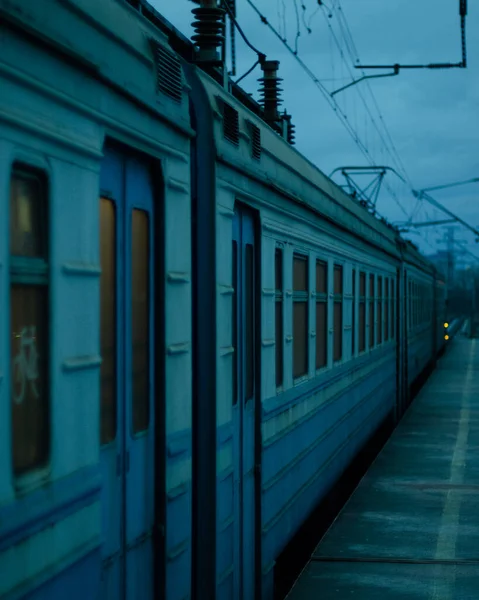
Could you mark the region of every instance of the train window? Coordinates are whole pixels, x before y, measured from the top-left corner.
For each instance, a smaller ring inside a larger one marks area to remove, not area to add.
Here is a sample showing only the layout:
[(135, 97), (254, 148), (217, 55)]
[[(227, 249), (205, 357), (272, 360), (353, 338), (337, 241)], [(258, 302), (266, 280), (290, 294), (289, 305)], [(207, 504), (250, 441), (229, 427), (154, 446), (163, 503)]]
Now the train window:
[(10, 185), (10, 314), (11, 382), (12, 463), (14, 474), (20, 475), (47, 463), (50, 446), (50, 428), (48, 370), (48, 262), (47, 205), (47, 182), (42, 173), (15, 165), (12, 173)]
[(380, 276), (378, 276), (377, 289), (377, 345), (381, 344), (382, 340), (382, 310), (383, 296), (382, 298), (383, 291), (382, 284), (383, 278)]
[(390, 290), (390, 279), (385, 277), (384, 283), (385, 287), (384, 292), (384, 312), (385, 310), (384, 319), (384, 340), (387, 341), (389, 340), (389, 330), (390, 326), (389, 319), (389, 312)]
[(254, 293), (254, 253), (252, 244), (247, 244), (245, 248), (245, 323), (246, 327), (245, 334), (245, 359), (246, 363), (245, 376), (245, 401), (253, 396), (254, 386)]
[(359, 286), (359, 317), (358, 340), (358, 352), (362, 352), (365, 350), (366, 342), (366, 273), (360, 271)]
[(327, 323), (328, 301), (327, 263), (318, 259), (316, 262), (316, 370), (327, 365)]
[(238, 356), (237, 355), (237, 335), (238, 331), (237, 314), (237, 274), (238, 266), (237, 245), (237, 241), (233, 239), (232, 246), (232, 285), (233, 289), (232, 308), (232, 344), (234, 351), (232, 365), (233, 404), (237, 403), (238, 394), (237, 383)]
[(102, 361), (100, 371), (100, 444), (110, 443), (116, 436), (117, 419), (116, 406), (116, 221), (115, 208), (113, 202), (106, 198), (100, 198), (100, 255), (101, 267), (100, 290), (100, 342)]
[(293, 377), (297, 378), (308, 373), (308, 262), (307, 257), (295, 254), (293, 258)]
[(281, 249), (277, 248), (275, 252), (275, 325), (276, 369), (276, 386), (279, 387), (283, 384), (283, 254)]
[(351, 331), (351, 356), (354, 356), (355, 352), (355, 339), (356, 317), (356, 272), (354, 268), (352, 271), (352, 317), (351, 322), (352, 326)]
[(369, 279), (369, 348), (373, 348), (374, 346), (375, 333), (374, 310), (374, 274), (370, 274)]
[(333, 329), (334, 333), (333, 350), (333, 361), (339, 361), (342, 357), (342, 344), (343, 322), (343, 267), (339, 265), (334, 265), (334, 322)]
[(132, 277), (131, 295), (132, 307), (132, 406), (133, 432), (137, 433), (148, 428), (149, 420), (149, 379), (150, 375), (149, 360), (149, 349), (150, 345), (149, 334), (150, 329), (149, 324), (150, 302), (149, 303), (150, 283), (149, 238), (149, 220), (147, 211), (134, 209), (132, 213), (132, 245), (131, 249)]
[(395, 337), (395, 327), (396, 329), (395, 318), (394, 310), (395, 304), (395, 282), (392, 278), (391, 283), (390, 308), (391, 330), (391, 338), (394, 339)]

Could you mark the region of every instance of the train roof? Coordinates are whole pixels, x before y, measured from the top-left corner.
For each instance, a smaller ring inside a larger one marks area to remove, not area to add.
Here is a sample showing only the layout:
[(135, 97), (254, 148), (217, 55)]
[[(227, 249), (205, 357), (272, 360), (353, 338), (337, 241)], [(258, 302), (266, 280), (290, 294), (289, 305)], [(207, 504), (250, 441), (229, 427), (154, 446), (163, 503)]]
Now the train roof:
[[(198, 74), (206, 91), (214, 114), (216, 118), (215, 141), (219, 159), (229, 163), (294, 201), (307, 207), (317, 214), (389, 253), (399, 258), (400, 254), (397, 244), (400, 235), (390, 226), (372, 215), (360, 204), (345, 192), (316, 166), (267, 125), (262, 119), (234, 97), (209, 75), (198, 70)], [(257, 153), (259, 138), (261, 156), (259, 160), (252, 159), (252, 125), (257, 128), (255, 144)], [(226, 119), (236, 120), (238, 124), (237, 138), (232, 144), (229, 125), (224, 123)], [(223, 110), (226, 103), (228, 111)]]
[[(194, 63), (194, 45), (145, 0), (69, 0), (65, 2), (55, 1), (55, 10), (50, 10), (52, 0), (38, 0), (27, 5), (19, 0), (0, 0), (0, 11), (10, 22), (36, 34), (69, 58), (74, 58), (95, 77), (101, 78), (141, 101), (147, 107), (191, 135), (187, 101), (173, 102), (158, 95), (151, 73), (154, 68), (158, 47), (166, 53), (169, 69), (178, 68), (180, 82), (173, 92), (184, 98), (187, 87), (173, 57), (178, 54), (187, 62)], [(350, 196), (264, 121), (262, 107), (236, 84), (229, 82), (226, 91), (220, 74), (214, 71), (206, 72), (197, 67), (196, 71), (207, 94), (216, 120), (215, 137), (219, 159), (232, 163), (278, 192), (397, 258), (402, 254), (408, 261), (426, 270), (434, 270), (434, 266), (410, 243), (406, 242), (392, 226), (370, 214), (367, 209)], [(238, 144), (233, 144), (223, 136), (224, 105), (234, 110), (238, 118)], [(257, 161), (251, 158), (251, 125), (259, 132), (261, 159)]]

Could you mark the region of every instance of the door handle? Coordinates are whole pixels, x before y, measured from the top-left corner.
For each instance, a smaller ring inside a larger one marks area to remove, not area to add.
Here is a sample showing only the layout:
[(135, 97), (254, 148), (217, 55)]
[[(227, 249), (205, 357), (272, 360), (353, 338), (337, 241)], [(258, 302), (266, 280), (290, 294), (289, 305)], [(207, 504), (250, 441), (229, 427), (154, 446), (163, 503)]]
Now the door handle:
[(129, 450), (126, 451), (125, 462), (125, 472), (128, 473), (130, 469), (130, 454)]

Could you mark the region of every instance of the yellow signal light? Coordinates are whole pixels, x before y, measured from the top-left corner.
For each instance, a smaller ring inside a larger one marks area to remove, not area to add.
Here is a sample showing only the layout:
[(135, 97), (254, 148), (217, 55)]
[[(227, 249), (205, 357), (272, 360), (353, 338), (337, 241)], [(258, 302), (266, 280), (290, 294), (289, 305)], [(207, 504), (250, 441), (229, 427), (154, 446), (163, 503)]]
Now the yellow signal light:
[(444, 339), (446, 340), (449, 340), (449, 336), (447, 335), (446, 334)]
[(449, 323), (447, 322), (444, 323), (444, 328), (448, 328), (449, 327)]

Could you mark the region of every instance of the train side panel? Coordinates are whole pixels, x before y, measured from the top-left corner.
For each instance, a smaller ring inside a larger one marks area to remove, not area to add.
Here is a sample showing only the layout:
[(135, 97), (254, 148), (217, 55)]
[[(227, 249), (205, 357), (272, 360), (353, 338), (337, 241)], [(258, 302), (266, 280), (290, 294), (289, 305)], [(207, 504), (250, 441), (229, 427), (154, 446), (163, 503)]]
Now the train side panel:
[[(2, 345), (0, 349), (1, 464), (0, 469), (0, 593), (36, 597), (117, 597), (120, 586), (126, 586), (127, 597), (151, 597), (155, 573), (168, 600), (190, 594), (191, 526), (191, 256), (189, 107), (179, 68), (175, 99), (159, 93), (155, 48), (162, 45), (173, 70), (179, 67), (161, 34), (125, 4), (79, 1), (70, 3), (40, 2), (27, 6), (17, 2), (0, 3), (2, 17), (0, 175), (0, 276)], [(31, 446), (20, 437), (34, 424), (21, 412), (23, 406), (45, 398), (49, 426), (30, 434)], [(114, 350), (105, 346), (104, 282), (114, 299)], [(125, 562), (116, 554), (123, 527), (129, 543)], [(31, 256), (38, 230), (48, 251)], [(120, 483), (119, 494), (105, 495), (107, 479)], [(111, 228), (100, 227), (100, 195)], [(21, 240), (27, 250), (10, 249), (9, 238)], [(32, 212), (31, 201), (45, 206), (44, 215)], [(160, 549), (153, 569), (151, 550), (153, 542)], [(117, 265), (108, 282), (108, 259)], [(9, 228), (11, 213), (15, 214), (15, 229)], [(111, 162), (112, 143), (119, 160)], [(104, 427), (107, 407), (110, 426)], [(31, 454), (23, 457), (22, 446)]]

